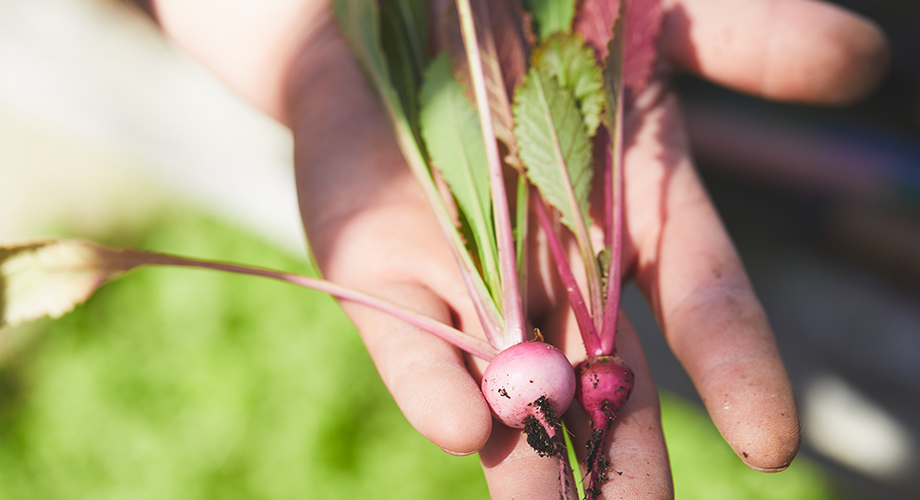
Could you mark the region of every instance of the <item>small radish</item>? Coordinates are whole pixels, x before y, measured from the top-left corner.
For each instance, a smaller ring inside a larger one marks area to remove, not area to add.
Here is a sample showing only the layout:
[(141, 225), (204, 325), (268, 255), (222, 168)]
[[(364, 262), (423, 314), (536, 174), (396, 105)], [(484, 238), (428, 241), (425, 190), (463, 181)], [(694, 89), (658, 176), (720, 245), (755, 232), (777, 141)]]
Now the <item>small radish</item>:
[(516, 344), (500, 352), (490, 363), (484, 373), (481, 387), (483, 394), (493, 413), (501, 422), (509, 427), (523, 429), (528, 443), (540, 456), (556, 458), (559, 462), (560, 479), (562, 483), (560, 499), (577, 498), (573, 489), (574, 485), (568, 479), (571, 475), (560, 417), (568, 408), (573, 400), (576, 388), (576, 377), (571, 364), (565, 355), (557, 348), (541, 341), (538, 333), (538, 340)]
[(609, 463), (604, 449), (608, 430), (620, 408), (625, 404), (634, 386), (634, 373), (619, 356), (591, 356), (576, 366), (575, 371), (577, 379), (576, 398), (589, 415), (592, 423), (592, 432), (587, 447), (586, 469), (591, 476), (586, 493), (588, 499), (596, 498), (600, 492), (599, 487), (606, 482)]
[(516, 344), (499, 353), (490, 363), (484, 373), (481, 387), (486, 400), (496, 417), (507, 426), (524, 430), (529, 444), (541, 455), (558, 456), (565, 453), (564, 440), (560, 432), (561, 426), (558, 418), (567, 410), (574, 397), (576, 384), (575, 374), (569, 361), (561, 351), (553, 346), (539, 341), (533, 341)]
[(577, 378), (576, 397), (589, 414), (594, 428), (599, 429), (607, 427), (613, 419), (615, 414), (626, 402), (632, 390), (634, 383), (634, 374), (625, 362), (619, 356), (592, 356), (578, 364), (575, 370)]

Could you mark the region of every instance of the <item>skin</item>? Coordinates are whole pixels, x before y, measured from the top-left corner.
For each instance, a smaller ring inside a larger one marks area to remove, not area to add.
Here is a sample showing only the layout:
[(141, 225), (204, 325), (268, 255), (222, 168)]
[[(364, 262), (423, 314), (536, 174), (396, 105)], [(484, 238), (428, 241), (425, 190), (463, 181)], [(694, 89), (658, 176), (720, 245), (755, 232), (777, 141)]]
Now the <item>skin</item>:
[[(823, 104), (844, 104), (864, 96), (879, 80), (888, 61), (886, 39), (872, 23), (826, 3), (805, 0), (663, 0), (666, 16), (660, 43), (661, 53), (654, 81), (627, 118), (625, 264), (657, 314), (667, 340), (693, 380), (716, 426), (746, 465), (761, 471), (780, 471), (788, 466), (799, 448), (799, 424), (793, 392), (768, 323), (735, 250), (693, 167), (676, 97), (666, 83), (673, 72), (687, 71), (731, 88), (772, 99)], [(324, 1), (272, 0), (227, 3), (210, 0), (160, 0), (149, 4), (162, 29), (249, 101), (291, 128), (295, 139), (295, 167), (303, 221), (315, 256), (327, 278), (396, 301), (475, 335), (482, 334), (446, 243), (398, 150), (384, 116), (351, 57)], [(492, 498), (557, 498), (558, 465), (531, 452), (518, 431), (494, 423), (477, 385), (484, 365), (443, 342), (400, 321), (353, 304), (342, 303), (361, 334), (381, 376), (408, 420), (420, 433), (447, 452), (458, 455), (479, 452)], [(617, 349), (636, 373), (635, 392), (618, 416), (613, 433), (613, 470), (622, 472), (604, 487), (607, 498), (670, 498), (673, 494), (656, 393), (635, 333), (623, 317)], [(535, 254), (528, 299), (532, 318), (575, 363), (585, 357), (576, 328), (539, 247)], [(585, 442), (588, 423), (586, 415), (575, 404), (566, 417), (578, 441)]]

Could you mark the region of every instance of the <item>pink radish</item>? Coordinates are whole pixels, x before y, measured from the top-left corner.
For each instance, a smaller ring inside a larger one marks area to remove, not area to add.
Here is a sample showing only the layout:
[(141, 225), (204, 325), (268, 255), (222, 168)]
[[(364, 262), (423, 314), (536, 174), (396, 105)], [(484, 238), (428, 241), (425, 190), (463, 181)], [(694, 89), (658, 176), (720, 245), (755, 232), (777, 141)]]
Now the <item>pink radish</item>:
[[(561, 437), (554, 436), (553, 430), (559, 426), (557, 416), (561, 416), (568, 408), (574, 397), (576, 385), (575, 374), (569, 361), (561, 351), (550, 344), (536, 341), (517, 344), (499, 353), (486, 368), (482, 382), (482, 391), (494, 414), (501, 422), (510, 427), (524, 429), (532, 446), (541, 454), (555, 455), (558, 449), (554, 442), (564, 443)], [(542, 440), (554, 443), (550, 446), (535, 446), (533, 440), (540, 444)], [(534, 432), (541, 434), (535, 437)]]
[(568, 480), (571, 473), (567, 459), (567, 451), (560, 418), (572, 402), (576, 388), (576, 378), (570, 362), (560, 350), (549, 344), (537, 340), (514, 345), (500, 352), (490, 363), (484, 373), (481, 386), (483, 394), (494, 414), (502, 423), (510, 427), (523, 429), (528, 443), (541, 457), (555, 457), (559, 462), (560, 478), (562, 482), (561, 499), (570, 498), (572, 485)]
[(594, 498), (600, 494), (599, 487), (607, 481), (608, 460), (604, 449), (608, 430), (620, 408), (625, 404), (633, 388), (635, 375), (625, 362), (619, 356), (591, 356), (576, 366), (576, 398), (588, 413), (592, 423), (592, 432), (587, 447), (586, 469), (591, 475), (590, 485), (586, 490), (587, 498)]
[(612, 422), (614, 415), (626, 402), (632, 390), (634, 383), (634, 374), (623, 359), (617, 356), (592, 356), (578, 364), (575, 371), (577, 377), (576, 384), (576, 397), (588, 413), (592, 421), (594, 429), (604, 429)]

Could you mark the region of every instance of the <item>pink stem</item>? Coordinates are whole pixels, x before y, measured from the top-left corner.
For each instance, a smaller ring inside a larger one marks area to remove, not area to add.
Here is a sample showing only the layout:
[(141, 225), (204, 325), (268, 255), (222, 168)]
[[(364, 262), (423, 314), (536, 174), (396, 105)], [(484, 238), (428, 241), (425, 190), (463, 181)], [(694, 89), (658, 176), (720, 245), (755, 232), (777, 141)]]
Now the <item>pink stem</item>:
[(504, 330), (504, 345), (496, 346), (500, 349), (525, 341), (523, 307), (518, 282), (514, 240), (500, 156), (493, 126), (491, 108), (486, 88), (479, 46), (469, 0), (457, 0), (457, 7), (460, 15), (462, 36), (464, 43), (484, 141), (489, 165), (491, 195), (492, 201), (503, 293), (502, 307), (505, 321)]
[(602, 356), (600, 339), (597, 334), (586, 303), (569, 264), (560, 237), (553, 227), (543, 200), (534, 191), (532, 203), (538, 220), (546, 236), (549, 249), (557, 268), (558, 273), (566, 291), (568, 299), (576, 319), (588, 356)]
[[(612, 183), (611, 191), (613, 199), (610, 216), (612, 229), (611, 254), (609, 269), (607, 289), (607, 302), (605, 306), (603, 325), (601, 332), (601, 355), (610, 355), (614, 354), (621, 294), (623, 235), (624, 190), (622, 151), (622, 132), (619, 126), (615, 132), (617, 136), (611, 143), (610, 151), (607, 157), (611, 164), (605, 169), (611, 171)], [(617, 120), (618, 124), (622, 123), (622, 107), (619, 108)]]
[(607, 291), (607, 299), (604, 310), (604, 316), (600, 334), (602, 355), (613, 355), (615, 348), (621, 293), (624, 210), (624, 164), (623, 137), (624, 105), (623, 66), (625, 50), (626, 2), (620, 3), (620, 13), (614, 26), (614, 37), (610, 54), (606, 64), (615, 66), (606, 68), (605, 73), (609, 92), (613, 95), (613, 102), (609, 98), (607, 103), (613, 107), (607, 111), (612, 114), (607, 135), (609, 146), (605, 155), (605, 172), (609, 171), (610, 185), (606, 186), (606, 191), (612, 199), (608, 213), (611, 254), (608, 276)]
[(339, 299), (355, 302), (372, 308), (400, 319), (430, 333), (483, 360), (491, 361), (498, 351), (486, 342), (471, 336), (461, 331), (411, 310), (380, 298), (324, 280), (300, 275), (227, 263), (213, 262), (155, 253), (129, 250), (124, 253), (135, 261), (134, 265), (166, 265), (209, 269), (247, 275), (265, 277), (281, 281), (327, 293)]
[(611, 167), (612, 161), (609, 142), (610, 140), (609, 133), (605, 126), (600, 126), (595, 137), (594, 148), (603, 152), (603, 190), (604, 194), (603, 199), (604, 204), (603, 208), (605, 216), (604, 221), (604, 247), (613, 247), (613, 234), (614, 230), (613, 215), (614, 210), (613, 205), (614, 201), (613, 190), (613, 171)]
[[(606, 156), (610, 160), (610, 166), (606, 169), (611, 171), (612, 185), (611, 193), (613, 197), (612, 210), (610, 215), (612, 230), (610, 261), (610, 268), (607, 280), (607, 303), (604, 309), (604, 325), (601, 331), (601, 354), (607, 356), (612, 355), (616, 345), (617, 321), (620, 311), (620, 300), (623, 272), (623, 155), (622, 146), (622, 131), (616, 130), (617, 138), (611, 142), (610, 153)], [(622, 115), (622, 108), (617, 112)], [(618, 122), (623, 122), (618, 116)]]

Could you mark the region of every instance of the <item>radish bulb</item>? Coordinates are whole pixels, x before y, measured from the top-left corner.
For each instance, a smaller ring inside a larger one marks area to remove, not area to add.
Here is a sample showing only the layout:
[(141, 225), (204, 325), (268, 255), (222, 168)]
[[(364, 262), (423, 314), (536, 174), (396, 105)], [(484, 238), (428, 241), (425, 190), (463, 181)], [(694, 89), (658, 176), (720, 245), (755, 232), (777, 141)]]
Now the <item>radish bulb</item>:
[(493, 413), (502, 423), (510, 427), (524, 429), (529, 444), (542, 456), (565, 456), (566, 451), (559, 418), (568, 408), (575, 394), (576, 380), (571, 363), (559, 349), (545, 342), (534, 341), (516, 344), (499, 353), (486, 368), (481, 385), (483, 394)]
[(634, 374), (624, 360), (617, 356), (591, 356), (576, 366), (575, 371), (577, 383), (576, 388), (576, 398), (589, 415), (592, 425), (592, 431), (587, 447), (586, 469), (590, 476), (589, 484), (585, 491), (588, 499), (596, 498), (600, 493), (600, 486), (606, 482), (609, 463), (604, 448), (607, 432), (616, 416), (616, 412), (625, 404), (634, 386)]

